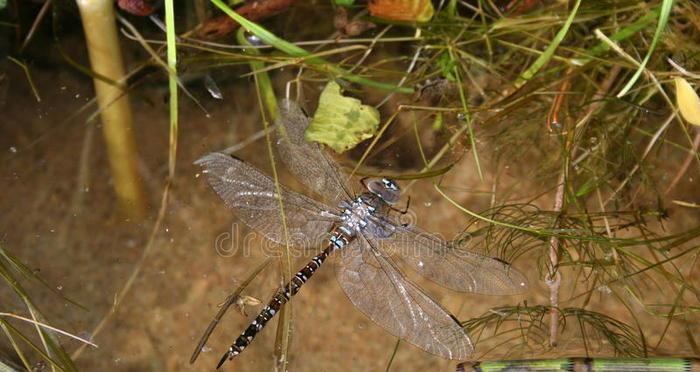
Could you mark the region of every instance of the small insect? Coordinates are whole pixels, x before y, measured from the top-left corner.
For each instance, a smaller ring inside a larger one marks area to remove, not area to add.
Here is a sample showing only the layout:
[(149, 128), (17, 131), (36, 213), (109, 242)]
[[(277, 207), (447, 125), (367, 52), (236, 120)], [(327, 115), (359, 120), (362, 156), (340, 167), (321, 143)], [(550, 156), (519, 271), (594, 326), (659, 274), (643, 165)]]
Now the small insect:
[[(308, 188), (326, 198), (328, 205), (282, 187), (278, 191), (274, 181), (262, 172), (240, 160), (221, 153), (209, 154), (194, 162), (202, 167), (210, 185), (242, 222), (276, 243), (303, 246), (320, 239), (325, 242), (323, 249), (292, 277), (291, 281), (279, 289), (268, 304), (225, 352), (217, 367), (242, 353), (276, 313), (295, 295), (331, 255), (336, 255), (336, 275), (339, 284), (352, 303), (367, 316), (390, 333), (430, 353), (449, 359), (467, 359), (475, 350), (470, 337), (454, 317), (403, 275), (391, 254), (425, 277), (453, 290), (486, 294), (516, 294), (526, 290), (526, 280), (523, 275), (502, 261), (466, 251), (415, 226), (402, 224), (396, 216), (400, 212), (395, 206), (400, 198), (400, 188), (394, 181), (386, 178), (375, 178), (364, 181), (366, 191), (358, 195), (351, 192), (337, 164), (319, 146), (305, 141), (304, 133), (309, 121), (297, 105), (289, 101), (280, 103), (280, 126), (284, 127), (287, 137), (278, 139), (277, 147), (285, 164)], [(285, 220), (283, 225), (280, 214), (280, 201), (284, 208)]]

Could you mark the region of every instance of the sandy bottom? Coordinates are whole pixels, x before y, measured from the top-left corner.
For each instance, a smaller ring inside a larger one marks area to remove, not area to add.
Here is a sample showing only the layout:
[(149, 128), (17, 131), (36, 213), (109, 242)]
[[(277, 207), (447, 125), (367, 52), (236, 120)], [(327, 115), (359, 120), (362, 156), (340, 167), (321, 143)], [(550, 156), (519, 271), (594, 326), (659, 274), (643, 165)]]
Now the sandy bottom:
[[(19, 75), (13, 78), (0, 129), (1, 178), (0, 235), (3, 248), (19, 257), (61, 295), (82, 305), (84, 310), (39, 285), (25, 282), (38, 306), (55, 326), (77, 335), (92, 337), (99, 348), (87, 348), (75, 359), (80, 369), (134, 371), (213, 370), (221, 354), (262, 307), (248, 307), (246, 317), (232, 308), (213, 334), (196, 364), (188, 364), (193, 348), (222, 301), (266, 258), (262, 251), (218, 253), (222, 233), (246, 234), (248, 230), (234, 227), (237, 220), (208, 188), (192, 162), (205, 153), (238, 143), (261, 129), (252, 92), (241, 88), (225, 91), (226, 102), (216, 101), (199, 92), (199, 97), (212, 117), (208, 117), (183, 96), (177, 175), (173, 182), (172, 197), (161, 229), (157, 233), (150, 255), (139, 264), (155, 219), (167, 170), (168, 118), (161, 90), (154, 89), (132, 99), (144, 182), (151, 207), (146, 222), (126, 221), (115, 204), (101, 129), (85, 123), (85, 114), (68, 120), (91, 96), (90, 82), (62, 73), (40, 73), (35, 77), (43, 95), (41, 104), (34, 101)], [(321, 269), (293, 301), (293, 325), (289, 370), (385, 370), (397, 341), (354, 308), (335, 281), (332, 262)], [(515, 261), (515, 266), (527, 273), (532, 289), (522, 296), (503, 297), (456, 294), (415, 278), (437, 299), (463, 321), (498, 305), (547, 304), (548, 293), (538, 270), (537, 254)], [(412, 208), (423, 228), (452, 237), (463, 229), (468, 219), (435, 192), (430, 183), (422, 180), (410, 190)], [(480, 184), (469, 155), (442, 182), (457, 201), (477, 211), (488, 206), (490, 195), (476, 191), (490, 191), (490, 182)], [(273, 368), (276, 322), (272, 322), (239, 358), (227, 366), (228, 370), (257, 370)], [(394, 359), (392, 370), (451, 370), (458, 362), (439, 359), (402, 342)], [(539, 357), (555, 355), (584, 355), (576, 339), (564, 339), (560, 348), (549, 354), (511, 354), (511, 350), (490, 349), (506, 338), (478, 343), (476, 358), (494, 358)], [(267, 303), (279, 282), (279, 263), (275, 260), (244, 292)], [(658, 354), (693, 355), (682, 328), (674, 322), (665, 337)], [(630, 322), (629, 310), (603, 292), (592, 295), (590, 308)], [(633, 310), (653, 346), (660, 338), (667, 321), (644, 313), (639, 306)], [(240, 150), (238, 156), (266, 170), (270, 169), (264, 140)], [(4, 284), (0, 284), (1, 310), (26, 314), (25, 309)], [(115, 308), (115, 297), (137, 266), (141, 270), (130, 291)], [(665, 228), (678, 231), (693, 226), (696, 220), (672, 216)], [(535, 185), (526, 172), (506, 173), (503, 182)], [(69, 353), (77, 350), (79, 343), (61, 338)], [(114, 308), (114, 313), (97, 335), (93, 330)], [(592, 354), (609, 355), (606, 345), (590, 348)], [(311, 256), (295, 258), (291, 266), (296, 270)], [(283, 173), (282, 181), (295, 187), (299, 185)], [(574, 289), (565, 284), (563, 291), (567, 299)], [(699, 334), (697, 323), (688, 324), (690, 330)], [(564, 271), (566, 283), (575, 280)], [(649, 298), (671, 298), (660, 293)], [(580, 305), (580, 299), (567, 305)], [(546, 198), (542, 205), (552, 205)]]

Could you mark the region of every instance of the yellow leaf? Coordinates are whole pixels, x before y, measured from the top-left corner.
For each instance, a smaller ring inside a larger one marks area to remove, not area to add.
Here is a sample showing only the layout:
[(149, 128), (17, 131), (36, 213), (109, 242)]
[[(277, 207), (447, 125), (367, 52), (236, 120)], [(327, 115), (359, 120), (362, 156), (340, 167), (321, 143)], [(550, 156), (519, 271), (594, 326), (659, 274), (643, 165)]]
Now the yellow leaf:
[(359, 99), (343, 96), (337, 83), (331, 81), (326, 86), (321, 94), (318, 107), (313, 119), (307, 128), (305, 134), (307, 140), (324, 144), (330, 147), (336, 152), (341, 153), (355, 147), (358, 143), (371, 137), (376, 133), (380, 119), (379, 113), (374, 107), (362, 104)]
[(690, 123), (697, 126), (700, 126), (700, 99), (690, 84), (682, 77), (676, 77), (675, 79), (677, 105), (683, 118)]

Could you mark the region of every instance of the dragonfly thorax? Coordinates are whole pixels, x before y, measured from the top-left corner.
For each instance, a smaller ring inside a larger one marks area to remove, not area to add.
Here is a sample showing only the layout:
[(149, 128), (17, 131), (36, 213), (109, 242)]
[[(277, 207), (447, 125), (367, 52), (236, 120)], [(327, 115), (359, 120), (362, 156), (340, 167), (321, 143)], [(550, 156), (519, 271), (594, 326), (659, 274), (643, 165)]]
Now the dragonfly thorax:
[(381, 198), (374, 194), (370, 193), (364, 193), (356, 198), (350, 203), (341, 203), (341, 207), (343, 210), (341, 217), (342, 221), (341, 225), (339, 226), (341, 231), (346, 234), (348, 238), (352, 237), (357, 233), (364, 229), (368, 224), (368, 219), (380, 208), (383, 201)]

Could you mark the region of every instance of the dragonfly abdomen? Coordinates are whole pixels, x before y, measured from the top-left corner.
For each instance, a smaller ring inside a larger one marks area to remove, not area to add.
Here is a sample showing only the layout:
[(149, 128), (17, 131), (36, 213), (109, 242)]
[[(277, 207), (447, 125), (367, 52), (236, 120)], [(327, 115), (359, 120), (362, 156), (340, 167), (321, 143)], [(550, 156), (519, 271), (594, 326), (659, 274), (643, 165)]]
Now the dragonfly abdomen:
[(246, 329), (233, 343), (217, 365), (217, 370), (227, 359), (231, 360), (242, 352), (252, 341), (259, 332), (264, 328), (267, 323), (282, 307), (287, 302), (297, 293), (306, 281), (316, 272), (331, 253), (346, 246), (353, 237), (345, 234), (341, 226), (331, 231), (327, 247), (320, 253), (312, 258), (306, 265), (293, 276), (290, 282), (283, 287), (279, 289), (267, 306), (262, 310)]

